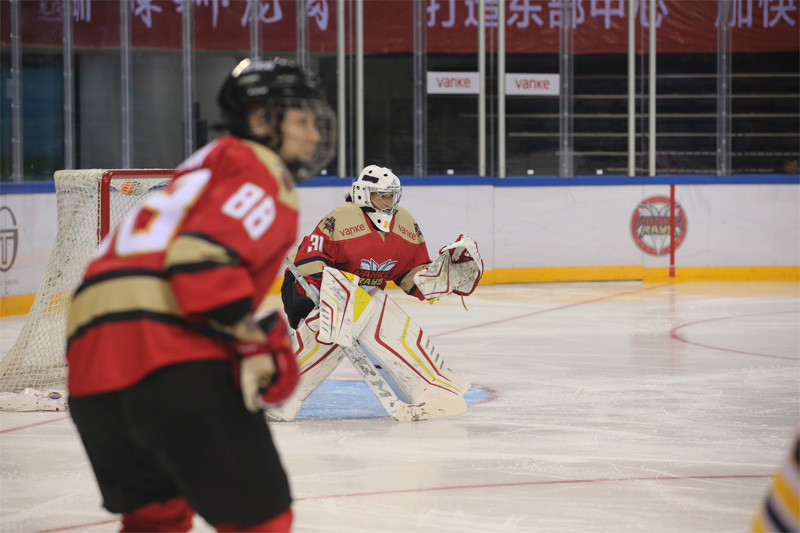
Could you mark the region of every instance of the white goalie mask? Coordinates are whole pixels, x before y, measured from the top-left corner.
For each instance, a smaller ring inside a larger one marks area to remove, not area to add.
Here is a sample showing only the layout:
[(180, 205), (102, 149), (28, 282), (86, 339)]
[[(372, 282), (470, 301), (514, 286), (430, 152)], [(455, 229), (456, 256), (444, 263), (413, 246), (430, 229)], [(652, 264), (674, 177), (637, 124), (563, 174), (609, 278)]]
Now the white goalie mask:
[(390, 169), (372, 164), (363, 169), (358, 178), (352, 185), (351, 194), (353, 203), (364, 210), (377, 228), (384, 232), (389, 231), (393, 217), (397, 211), (402, 192), (402, 188), (399, 179)]

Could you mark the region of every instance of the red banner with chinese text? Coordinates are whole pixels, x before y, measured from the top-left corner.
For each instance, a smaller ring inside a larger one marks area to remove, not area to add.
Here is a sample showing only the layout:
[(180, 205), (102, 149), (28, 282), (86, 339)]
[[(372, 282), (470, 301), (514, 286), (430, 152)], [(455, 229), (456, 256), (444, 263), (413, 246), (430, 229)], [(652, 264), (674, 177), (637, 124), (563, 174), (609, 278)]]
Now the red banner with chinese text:
[[(183, 0), (72, 0), (73, 44), (77, 47), (119, 47), (121, 7), (129, 8), (131, 46), (142, 48), (173, 49), (182, 47)], [(250, 49), (250, 22), (253, 8), (260, 23), (262, 51), (295, 51), (297, 44), (295, 0), (191, 0), (193, 29), (192, 42), (195, 49), (232, 49), (246, 51)], [(800, 0), (732, 0), (729, 17), (734, 52), (775, 52), (800, 50)], [(716, 0), (657, 0), (657, 49), (659, 53), (713, 52), (717, 49), (718, 5)], [(557, 53), (561, 20), (560, 0), (505, 0), (506, 53)], [(623, 0), (575, 0), (573, 18), (575, 54), (626, 53), (628, 44), (627, 19), (628, 2)], [(428, 52), (461, 54), (477, 52), (478, 0), (418, 0), (423, 2)], [(408, 53), (413, 49), (413, 0), (364, 0), (364, 51), (371, 53)], [(63, 37), (62, 0), (37, 0), (20, 2), (20, 32), (23, 45), (61, 46)], [(307, 43), (310, 51), (335, 51), (337, 1), (346, 1), (347, 32), (352, 27), (354, 2), (345, 0), (306, 0)], [(647, 0), (636, 0), (636, 49), (640, 54), (648, 45), (649, 16)], [(486, 0), (487, 48), (494, 50), (499, 20), (498, 0)], [(10, 2), (0, 1), (0, 43), (10, 44)], [(349, 51), (355, 44), (350, 36), (346, 41)]]

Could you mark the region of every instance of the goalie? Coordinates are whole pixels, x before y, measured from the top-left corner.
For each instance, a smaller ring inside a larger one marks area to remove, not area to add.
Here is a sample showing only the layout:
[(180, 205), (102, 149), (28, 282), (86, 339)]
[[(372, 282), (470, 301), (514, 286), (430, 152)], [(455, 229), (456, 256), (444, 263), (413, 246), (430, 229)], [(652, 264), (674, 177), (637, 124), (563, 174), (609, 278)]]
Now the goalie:
[(295, 354), (301, 373), (300, 383), (293, 397), (279, 407), (268, 410), (271, 419), (288, 421), (294, 419), (303, 402), (338, 366), (345, 356), (351, 360), (391, 415), (400, 420), (413, 420), (458, 414), (467, 410), (463, 395), (471, 387), (468, 381), (447, 367), (440, 355), (425, 334), (383, 290), (388, 281), (393, 281), (407, 294), (432, 303), (440, 297), (453, 293), (465, 296), (473, 293), (481, 277), (484, 268), (476, 243), (462, 234), (454, 243), (442, 248), (438, 256), (431, 262), (423, 235), (411, 214), (399, 205), (402, 194), (401, 182), (390, 169), (371, 164), (363, 170), (346, 197), (346, 202), (324, 217), (312, 233), (302, 240), (295, 256), (292, 271), (287, 270), (282, 287), (282, 299), (298, 348)]

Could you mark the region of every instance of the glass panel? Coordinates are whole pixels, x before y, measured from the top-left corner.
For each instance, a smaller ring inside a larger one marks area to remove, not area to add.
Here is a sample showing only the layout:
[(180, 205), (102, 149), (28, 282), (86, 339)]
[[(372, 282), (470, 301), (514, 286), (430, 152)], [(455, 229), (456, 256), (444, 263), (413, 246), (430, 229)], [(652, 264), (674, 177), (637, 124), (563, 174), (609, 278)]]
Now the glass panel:
[(396, 174), (413, 174), (413, 7), (412, 2), (400, 2), (388, 0), (377, 0), (364, 3), (364, 165), (375, 164), (391, 168)]
[(251, 20), (248, 2), (222, 3), (201, 3), (193, 2), (192, 20), (193, 24), (194, 71), (193, 90), (194, 97), (193, 110), (195, 129), (195, 146), (199, 148), (208, 142), (222, 136), (225, 132), (215, 127), (222, 119), (217, 103), (217, 96), (222, 84), (232, 70), (242, 59), (250, 56), (250, 29)]
[[(427, 135), (428, 175), (459, 174), (474, 175), (478, 173), (478, 98), (479, 94), (428, 94)], [(458, 74), (465, 72), (474, 73), (477, 81), (478, 65), (477, 53), (460, 54), (456, 53), (437, 53), (429, 51), (427, 62), (428, 72), (444, 73), (438, 75), (436, 82), (449, 83), (458, 83), (459, 75), (448, 79), (445, 74), (451, 72)], [(487, 87), (495, 79), (487, 76)], [(489, 94), (497, 94), (494, 86)], [(473, 40), (477, 41), (477, 34)]]
[[(73, 47), (74, 59), (76, 143), (76, 168), (118, 168), (122, 166), (122, 98), (120, 44), (120, 5), (115, 2), (73, 2), (76, 8), (73, 18)], [(84, 8), (91, 5), (90, 12)]]
[(183, 143), (182, 25), (181, 15), (176, 4), (170, 0), (150, 2), (147, 9), (134, 9), (131, 18), (131, 33), (132, 55), (131, 59), (132, 129), (133, 141), (131, 165), (135, 168), (171, 168), (180, 163), (184, 156)]
[[(210, 127), (220, 120), (215, 99), (220, 83), (240, 59), (250, 55), (251, 8), (256, 10), (261, 56), (294, 57), (297, 52), (297, 0), (191, 1), (193, 68), (191, 103), (185, 101), (181, 1), (118, 2), (72, 0), (74, 85), (75, 97), (75, 167), (121, 167), (126, 160), (125, 139), (130, 136), (131, 167), (172, 167), (184, 158), (187, 126), (193, 128), (195, 148), (220, 135)], [(478, 98), (474, 91), (425, 93), (423, 108), (414, 108), (414, 1), (371, 0), (364, 2), (365, 58), (365, 162), (390, 166), (400, 174), (415, 174), (414, 113), (424, 113), (425, 137), (422, 174), (477, 174)], [(733, 173), (795, 172), (800, 142), (800, 54), (798, 50), (800, 16), (795, 3), (734, 0), (731, 5), (731, 157)], [(717, 2), (693, 3), (658, 0), (657, 173), (716, 173), (720, 110)], [(57, 0), (19, 1), (21, 98), (12, 107), (12, 3), (0, 2), (0, 180), (11, 180), (15, 165), (21, 168), (23, 179), (52, 179), (53, 171), (65, 165), (64, 114), (63, 1)], [(577, 0), (574, 21), (574, 171), (576, 175), (627, 174), (627, 2)], [(559, 74), (559, 0), (504, 0), (507, 58), (506, 135), (507, 175), (559, 175), (559, 95), (543, 90), (546, 77)], [(424, 61), (425, 72), (477, 73), (478, 0), (424, 0)], [(304, 0), (308, 67), (320, 73), (332, 108), (337, 108), (336, 0)], [(637, 175), (648, 173), (648, 1), (635, 0), (637, 64)], [(486, 0), (487, 46), (486, 111), (486, 165), (489, 176), (497, 172), (497, 56), (498, 0)], [(354, 51), (355, 2), (346, 2), (347, 81), (345, 110), (347, 174), (355, 175)], [(130, 19), (130, 72), (123, 75), (121, 6), (125, 6)], [(14, 162), (14, 115), (19, 108), (22, 157)], [(338, 174), (336, 159), (326, 169), (329, 175)], [(130, 92), (130, 110), (125, 110), (127, 87)], [(126, 131), (124, 117), (131, 117), (130, 133)], [(190, 108), (194, 123), (184, 123)]]
[[(582, 3), (578, 3), (573, 18), (575, 59), (574, 64), (574, 150), (573, 169), (574, 175), (601, 175), (605, 174), (628, 175), (628, 4), (621, 2), (614, 2), (598, 10), (591, 10)], [(647, 47), (640, 24), (636, 23), (637, 51), (646, 53)], [(638, 140), (644, 140), (640, 132), (647, 131), (646, 116), (637, 124)], [(638, 172), (646, 172), (646, 159), (637, 158)], [(640, 63), (639, 74), (646, 76), (647, 70), (645, 65)], [(647, 108), (646, 98), (640, 98), (638, 102)], [(637, 152), (646, 147), (646, 140), (644, 145), (637, 143)], [(643, 60), (645, 56), (639, 54), (638, 59)], [(645, 90), (640, 83), (639, 90)]]
[[(63, 23), (61, 6), (59, 2), (21, 2), (19, 6), (21, 53), (21, 100), (20, 105), (22, 153), (22, 175), (24, 180), (52, 180), (54, 171), (64, 167), (63, 67), (63, 56), (61, 50)], [(2, 73), (1, 77), (4, 87), (11, 87), (11, 48), (4, 43)], [(7, 154), (13, 154), (12, 142), (3, 141), (3, 179), (12, 179)], [(10, 132), (9, 141), (13, 136), (13, 115), (9, 105), (9, 114), (3, 113), (3, 130)]]
[(12, 62), (11, 47), (11, 7), (10, 2), (2, 1), (0, 5), (0, 181), (11, 181), (13, 172), (12, 137), (12, 103), (11, 66)]
[[(559, 4), (555, 2), (531, 2), (527, 4), (506, 1), (505, 9), (506, 49), (506, 175), (544, 175), (559, 176), (559, 95), (558, 91), (559, 61)], [(492, 77), (491, 88), (496, 89), (496, 78)]]
[[(326, 99), (332, 110), (337, 113), (338, 100), (337, 81), (337, 43), (338, 3), (334, 1), (305, 0), (305, 15), (307, 55), (308, 62), (307, 67), (319, 76), (324, 87)], [(338, 175), (338, 155), (322, 170), (320, 174), (333, 176)], [(333, 149), (338, 154), (338, 144), (334, 144)], [(331, 134), (338, 135), (338, 130)]]
[[(717, 44), (715, 24), (717, 9), (717, 2), (705, 2), (686, 5), (679, 2), (670, 3), (669, 8), (660, 0), (657, 4), (657, 125), (656, 166), (658, 174), (716, 174), (717, 158)], [(645, 16), (649, 18), (649, 4), (645, 3)], [(643, 25), (649, 27), (648, 21), (640, 16)]]
[[(478, 129), (479, 73), (478, 56), (478, 2), (465, 2), (441, 1), (430, 3), (426, 12), (427, 38), (427, 112), (427, 163), (429, 175), (457, 174), (478, 175)], [(486, 40), (487, 51), (495, 52), (496, 31), (496, 6), (493, 11), (489, 5), (486, 10), (488, 14)], [(489, 64), (496, 64), (495, 58), (490, 56), (487, 62), (486, 89), (487, 102), (491, 103), (496, 92), (496, 77), (489, 74)], [(487, 118), (487, 131), (495, 127), (491, 119)], [(487, 137), (487, 147), (494, 146), (494, 140)], [(491, 173), (492, 163), (487, 160), (487, 172)], [(487, 107), (487, 117), (490, 109), (490, 103)]]
[(797, 9), (798, 2), (759, 2), (755, 0), (741, 0), (733, 3), (731, 17), (733, 57), (732, 96), (732, 165), (733, 173), (798, 173), (798, 158), (800, 150), (800, 77), (800, 13)]

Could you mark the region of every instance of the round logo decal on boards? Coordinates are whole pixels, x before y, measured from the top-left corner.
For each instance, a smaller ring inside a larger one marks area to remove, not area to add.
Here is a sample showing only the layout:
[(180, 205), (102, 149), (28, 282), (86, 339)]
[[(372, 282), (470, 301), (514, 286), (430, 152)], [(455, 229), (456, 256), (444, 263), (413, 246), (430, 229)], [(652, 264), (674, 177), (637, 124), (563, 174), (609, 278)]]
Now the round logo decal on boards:
[(17, 225), (16, 219), (10, 208), (3, 206), (0, 209), (0, 271), (6, 272), (12, 267), (17, 255), (19, 240), (19, 232)]
[[(633, 212), (630, 229), (634, 241), (638, 247), (646, 253), (657, 256), (662, 256), (670, 253), (674, 242), (670, 237), (670, 198), (665, 196), (654, 196), (641, 201)], [(676, 251), (685, 238), (688, 224), (686, 215), (680, 204), (676, 202), (674, 207), (675, 221), (674, 248)]]

